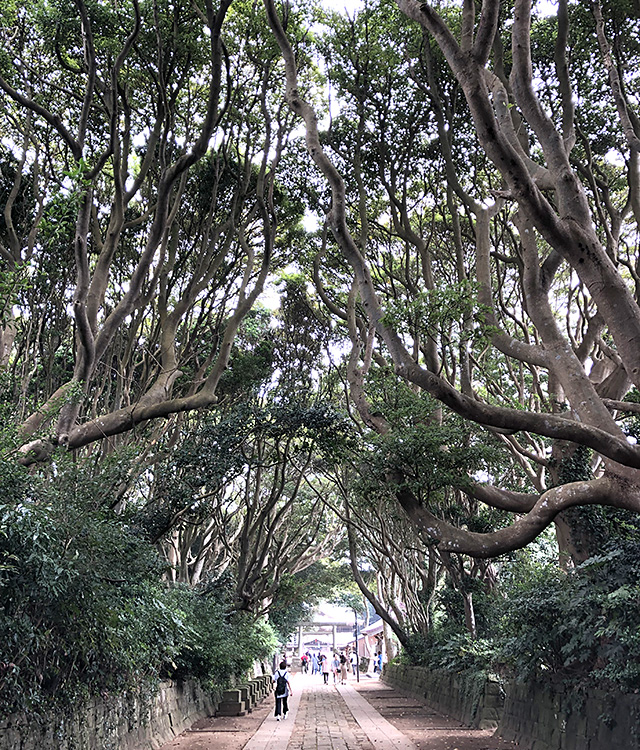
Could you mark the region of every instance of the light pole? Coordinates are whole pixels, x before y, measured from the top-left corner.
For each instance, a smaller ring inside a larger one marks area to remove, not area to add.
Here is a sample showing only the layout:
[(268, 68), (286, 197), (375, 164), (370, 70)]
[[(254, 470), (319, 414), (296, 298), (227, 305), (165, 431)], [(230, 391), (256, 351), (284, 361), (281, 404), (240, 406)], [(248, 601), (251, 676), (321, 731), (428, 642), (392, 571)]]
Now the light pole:
[(356, 672), (357, 682), (359, 682), (360, 673), (359, 666), (359, 645), (358, 640), (359, 636), (358, 629), (358, 623), (357, 612), (354, 608), (355, 626), (355, 633), (356, 655)]

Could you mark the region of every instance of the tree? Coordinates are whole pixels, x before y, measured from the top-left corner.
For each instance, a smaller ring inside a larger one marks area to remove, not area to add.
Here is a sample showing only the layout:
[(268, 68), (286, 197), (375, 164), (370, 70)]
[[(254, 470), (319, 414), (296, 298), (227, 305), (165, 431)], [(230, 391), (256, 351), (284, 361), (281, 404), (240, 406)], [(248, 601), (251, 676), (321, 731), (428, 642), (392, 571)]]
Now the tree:
[[(411, 492), (423, 507), (428, 507), (444, 521), (476, 532), (492, 529), (504, 523), (503, 514), (483, 507), (456, 486), (464, 475), (480, 467), (498, 472), (495, 447), (472, 441), (468, 428), (461, 420), (451, 420), (449, 424), (435, 424), (428, 418), (437, 408), (432, 399), (415, 393), (403, 383), (389, 377), (378, 384), (378, 400), (372, 402), (373, 407), (393, 416), (394, 430), (382, 436), (371, 433), (357, 447), (348, 466), (344, 465), (331, 477), (341, 492), (340, 512), (347, 526), (353, 576), (365, 596), (406, 647), (414, 635), (427, 637), (433, 628), (437, 599), (446, 582), (458, 593), (468, 633), (475, 638), (477, 634), (473, 592), (483, 588), (489, 592), (495, 585), (496, 572), (492, 562), (442, 550), (419, 533), (398, 504), (395, 495), (396, 489), (387, 480), (390, 465), (403, 472), (403, 490)], [(376, 583), (368, 582), (364, 571), (371, 571)]]
[(3, 130), (14, 153), (3, 172), (4, 219), (1, 232), (4, 288), (11, 292), (3, 306), (2, 363), (9, 375), (10, 394), (18, 403), (22, 460), (27, 463), (46, 457), (56, 445), (72, 450), (107, 440), (105, 452), (140, 424), (216, 404), (216, 390), (229, 361), (234, 335), (265, 286), (268, 273), (286, 261), (288, 234), (301, 215), (294, 199), (279, 199), (276, 184), (280, 159), (294, 119), (276, 94), (277, 49), (260, 33), (261, 19), (248, 5), (212, 4), (127, 2), (107, 5), (79, 2), (2, 7), (3, 58), (0, 62)]
[(140, 516), (141, 522), (161, 545), (172, 567), (174, 579), (195, 585), (205, 580), (215, 581), (225, 574), (235, 582), (235, 607), (261, 616), (266, 614), (284, 581), (331, 555), (344, 536), (343, 527), (324, 504), (321, 492), (312, 492), (310, 487), (316, 484), (314, 466), (318, 461), (330, 460), (341, 434), (348, 436), (348, 428), (340, 416), (324, 405), (264, 405), (254, 401), (232, 409), (223, 419), (210, 419), (182, 439), (155, 468), (153, 494)]
[[(402, 470), (390, 465), (387, 480), (395, 487), (398, 500), (426, 541), (433, 541), (440, 550), (489, 557), (526, 545), (568, 508), (594, 504), (640, 511), (639, 479), (640, 449), (625, 436), (623, 417), (637, 408), (622, 398), (640, 383), (638, 339), (640, 322), (635, 283), (639, 123), (629, 91), (635, 83), (638, 50), (632, 32), (638, 17), (631, 6), (626, 17), (613, 7), (592, 3), (589, 14), (563, 0), (554, 21), (536, 19), (527, 0), (503, 8), (499, 1), (430, 4), (398, 0), (401, 17), (387, 4), (365, 8), (352, 24), (359, 44), (350, 48), (358, 66), (350, 81), (360, 141), (342, 148), (335, 158), (319, 131), (315, 111), (300, 92), (295, 57), (272, 0), (265, 0), (270, 24), (285, 61), (288, 104), (305, 122), (307, 150), (332, 191), (326, 218), (337, 249), (353, 273), (355, 291), (343, 318), (352, 320), (351, 392), (366, 425), (384, 434), (395, 426), (367, 404), (366, 379), (374, 361), (442, 403), (444, 419), (451, 411), (495, 434), (527, 476), (515, 488), (477, 481), (463, 488), (466, 495), (516, 516), (509, 525), (483, 533), (458, 528), (421, 503), (406, 484)], [(387, 154), (366, 174), (363, 150), (378, 125), (364, 104), (387, 123), (400, 116), (389, 105), (397, 101), (411, 107), (421, 95), (432, 107), (414, 129), (388, 130)], [(447, 318), (448, 299), (438, 300), (433, 273), (440, 241), (455, 249), (453, 285), (464, 305)], [(397, 46), (396, 27), (405, 28), (407, 18), (413, 22), (396, 69), (378, 65), (368, 54), (375, 28)], [(605, 135), (579, 97), (595, 97), (615, 122)], [(569, 476), (562, 470), (580, 450), (589, 475)], [(413, 176), (428, 157), (438, 176), (421, 185)], [(366, 175), (386, 202), (372, 216)], [(424, 141), (437, 137), (437, 161), (425, 151)], [(424, 144), (416, 153), (406, 146), (412, 136)], [(565, 546), (578, 560), (582, 553), (575, 541)], [(590, 88), (586, 80), (606, 82), (606, 90)], [(439, 181), (446, 189), (435, 196), (428, 187)], [(377, 219), (384, 242), (370, 228)], [(554, 65), (549, 65), (549, 39), (554, 51)], [(536, 58), (538, 40), (546, 53)], [(440, 304), (440, 325), (432, 325)]]

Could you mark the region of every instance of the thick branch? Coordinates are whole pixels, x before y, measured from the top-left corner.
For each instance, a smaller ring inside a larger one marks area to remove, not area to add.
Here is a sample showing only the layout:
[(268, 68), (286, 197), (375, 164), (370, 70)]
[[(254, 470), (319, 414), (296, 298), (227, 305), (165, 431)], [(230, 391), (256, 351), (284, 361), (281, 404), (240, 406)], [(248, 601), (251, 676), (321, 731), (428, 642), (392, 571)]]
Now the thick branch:
[(596, 31), (601, 54), (609, 79), (611, 89), (626, 140), (631, 150), (640, 153), (640, 136), (632, 121), (632, 113), (629, 108), (623, 91), (622, 84), (617, 68), (612, 58), (610, 47), (605, 32), (601, 6), (599, 0), (595, 0), (591, 5), (596, 24)]
[(637, 488), (617, 479), (605, 477), (595, 480), (566, 484), (549, 490), (541, 495), (531, 510), (508, 527), (484, 534), (462, 530), (443, 521), (421, 506), (413, 494), (402, 487), (396, 493), (400, 503), (425, 538), (442, 550), (468, 554), (474, 557), (486, 559), (524, 547), (532, 541), (547, 527), (562, 510), (572, 507), (596, 504), (628, 509), (636, 513), (640, 511), (640, 495)]

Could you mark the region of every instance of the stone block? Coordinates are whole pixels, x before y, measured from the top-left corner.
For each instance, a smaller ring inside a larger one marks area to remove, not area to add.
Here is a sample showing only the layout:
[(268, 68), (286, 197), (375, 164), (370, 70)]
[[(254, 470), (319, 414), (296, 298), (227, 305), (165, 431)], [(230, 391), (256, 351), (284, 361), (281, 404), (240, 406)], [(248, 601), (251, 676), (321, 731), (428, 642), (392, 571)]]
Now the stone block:
[(498, 729), (499, 736), (505, 740), (511, 742), (515, 742), (517, 734), (512, 726), (501, 723)]
[(482, 718), (495, 721), (496, 723), (500, 720), (501, 712), (496, 708), (487, 707), (485, 706), (482, 712)]
[[(253, 708), (260, 700), (260, 694), (258, 691), (257, 685), (253, 685), (249, 684), (243, 688), (242, 693), (243, 699), (247, 706), (247, 711), (251, 712)], [(244, 697), (246, 694), (246, 698)]]
[(588, 750), (588, 744), (585, 737), (574, 733), (568, 729), (564, 734), (565, 738), (565, 746), (566, 750)]
[(241, 700), (244, 701), (247, 711), (250, 712), (257, 702), (257, 696), (250, 686), (246, 685), (247, 686), (238, 686), (241, 696)]
[(242, 699), (240, 690), (235, 688), (233, 689), (229, 689), (224, 691), (222, 695), (222, 701), (229, 702), (238, 702)]
[(263, 699), (272, 692), (272, 681), (270, 677), (266, 679), (262, 679), (258, 680), (259, 693), (262, 700)]
[(557, 748), (561, 748), (563, 734), (555, 723), (551, 730), (549, 737), (549, 743), (552, 747)]
[(504, 697), (500, 694), (492, 693), (490, 694), (486, 694), (484, 698), (484, 706), (497, 709), (502, 709), (504, 702)]
[(216, 710), (216, 716), (243, 716), (247, 714), (246, 704), (242, 701), (231, 701), (223, 700), (218, 706)]
[(478, 724), (478, 729), (483, 730), (493, 730), (497, 729), (498, 725), (498, 721), (496, 720), (485, 718), (483, 717)]
[(552, 743), (552, 738), (554, 734), (554, 729), (556, 729), (555, 718), (552, 713), (545, 713), (541, 712), (541, 719), (536, 726), (537, 730), (537, 736), (545, 742), (551, 745)]

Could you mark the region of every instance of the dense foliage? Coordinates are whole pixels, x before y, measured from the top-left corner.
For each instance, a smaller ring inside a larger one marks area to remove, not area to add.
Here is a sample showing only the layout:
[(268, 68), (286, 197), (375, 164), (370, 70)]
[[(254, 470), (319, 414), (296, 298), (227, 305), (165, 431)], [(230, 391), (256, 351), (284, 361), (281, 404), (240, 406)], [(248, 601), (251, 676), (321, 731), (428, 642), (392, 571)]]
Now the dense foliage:
[(276, 646), (275, 636), (267, 624), (234, 613), (233, 588), (220, 583), (211, 587), (190, 588), (165, 584), (161, 578), (165, 564), (154, 547), (124, 518), (115, 517), (101, 501), (100, 490), (107, 491), (108, 471), (90, 478), (90, 466), (63, 462), (56, 466), (56, 482), (45, 476), (31, 476), (11, 462), (2, 463), (0, 517), (0, 704), (5, 712), (27, 709), (38, 712), (57, 704), (60, 708), (97, 693), (117, 692), (143, 684), (152, 686), (162, 677), (195, 677), (212, 689), (223, 687), (232, 675), (241, 675), (251, 670), (256, 659), (268, 659)]
[(39, 1), (0, 7), (0, 416), (12, 435), (0, 448), (0, 697), (8, 708), (35, 708), (170, 675), (191, 676), (216, 686), (269, 653), (331, 585), (330, 559), (348, 554), (356, 583), (412, 658), (455, 669), (479, 668), (639, 689), (636, 633), (640, 448), (637, 443), (640, 381), (640, 108), (640, 28), (637, 2), (560, 1), (550, 17), (528, 0), (374, 0), (349, 17), (303, 3), (195, 0)]
[(640, 550), (637, 541), (617, 540), (615, 544), (606, 545), (601, 554), (591, 558), (567, 575), (559, 572), (555, 566), (545, 566), (505, 586), (506, 599), (498, 637), (498, 659), (522, 679), (551, 675), (553, 679), (563, 679), (575, 684), (590, 685), (634, 691), (640, 690), (640, 664), (638, 660), (638, 633), (637, 624), (640, 580), (638, 576), (638, 557)]
[[(489, 674), (510, 680), (546, 680), (575, 689), (587, 691), (597, 686), (604, 689), (637, 692), (640, 688), (640, 663), (638, 659), (638, 607), (640, 588), (638, 557), (640, 550), (637, 540), (627, 537), (605, 545), (603, 551), (568, 573), (559, 569), (556, 562), (539, 551), (537, 557), (522, 553), (500, 563), (500, 582), (493, 592), (475, 585), (478, 634), (473, 638), (465, 626), (462, 597), (448, 583), (438, 593), (434, 627), (426, 634), (413, 634), (406, 645), (403, 657), (410, 663), (471, 674)], [(638, 531), (621, 519), (634, 538)]]

